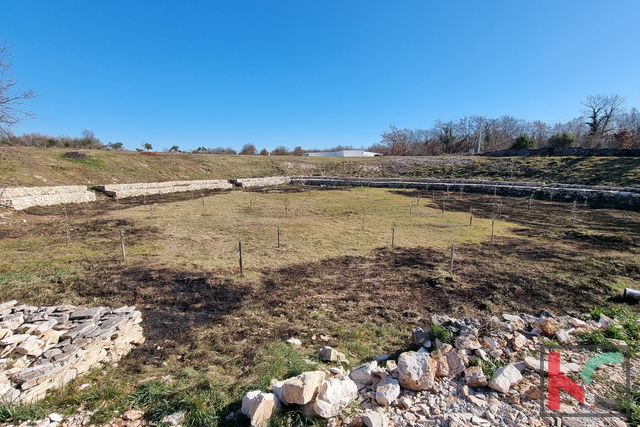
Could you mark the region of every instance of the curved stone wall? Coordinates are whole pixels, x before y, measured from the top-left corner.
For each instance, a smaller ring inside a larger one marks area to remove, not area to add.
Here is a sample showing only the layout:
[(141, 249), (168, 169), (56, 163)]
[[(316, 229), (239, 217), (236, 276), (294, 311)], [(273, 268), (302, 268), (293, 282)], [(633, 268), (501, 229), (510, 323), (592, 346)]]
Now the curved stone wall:
[(275, 176), (277, 177), (254, 178), (244, 178), (234, 179), (230, 181), (237, 186), (242, 187), (264, 187), (278, 185), (288, 184), (291, 182), (291, 178), (288, 176)]
[(35, 206), (44, 206), (60, 204), (92, 202), (96, 200), (96, 194), (87, 190), (87, 186), (54, 186), (52, 187), (16, 187), (0, 189), (0, 206), (20, 210)]
[(396, 188), (404, 188), (445, 191), (462, 191), (472, 193), (494, 194), (504, 196), (543, 198), (558, 201), (570, 201), (577, 200), (581, 202), (586, 201), (593, 206), (604, 206), (622, 208), (640, 208), (640, 188), (587, 187), (574, 185), (533, 182), (505, 182), (465, 180), (436, 180), (428, 179), (414, 180), (408, 179), (364, 178), (324, 177), (294, 177), (290, 182), (307, 185), (330, 186), (362, 186)]
[(108, 196), (120, 199), (124, 198), (158, 194), (163, 194), (194, 191), (208, 189), (232, 189), (234, 186), (225, 180), (195, 180), (191, 181), (175, 181), (142, 183), (120, 184), (100, 185), (92, 187), (94, 190), (102, 192)]

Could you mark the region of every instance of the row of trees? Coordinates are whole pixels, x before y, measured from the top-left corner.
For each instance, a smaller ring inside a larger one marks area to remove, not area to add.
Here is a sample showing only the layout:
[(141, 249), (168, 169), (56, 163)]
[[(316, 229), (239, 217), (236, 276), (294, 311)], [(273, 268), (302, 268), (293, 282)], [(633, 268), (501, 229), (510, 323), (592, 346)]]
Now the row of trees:
[(453, 121), (436, 120), (430, 129), (399, 129), (393, 125), (386, 131), (381, 134), (382, 140), (367, 149), (389, 155), (435, 155), (453, 153), (466, 153), (472, 150), (480, 152), (517, 148), (576, 146), (599, 148), (611, 147), (622, 148), (640, 147), (640, 112), (635, 108), (628, 110), (623, 109), (625, 99), (619, 95), (596, 95), (587, 97), (582, 103), (582, 115), (569, 121), (550, 124), (544, 121), (529, 121), (506, 115), (498, 118), (488, 118), (484, 116), (472, 116)]

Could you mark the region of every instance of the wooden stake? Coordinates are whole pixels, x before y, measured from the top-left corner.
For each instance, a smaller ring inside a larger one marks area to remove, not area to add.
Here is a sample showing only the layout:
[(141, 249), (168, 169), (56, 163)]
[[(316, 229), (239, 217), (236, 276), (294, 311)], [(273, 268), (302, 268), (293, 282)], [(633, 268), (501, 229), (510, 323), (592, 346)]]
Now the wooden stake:
[(455, 246), (453, 243), (451, 246), (450, 269), (450, 274), (453, 275), (453, 271), (455, 254)]
[(411, 204), (409, 205), (410, 209), (410, 216), (412, 216), (412, 205)]
[(147, 208), (146, 197), (146, 195), (143, 195), (143, 198), (144, 210), (146, 213)]
[(64, 221), (66, 234), (67, 240), (67, 244), (71, 244), (70, 229), (69, 231), (68, 221), (68, 217), (66, 207), (67, 206), (63, 207), (64, 217)]
[(124, 236), (124, 230), (120, 230), (121, 247), (123, 259), (123, 261), (126, 261), (126, 254)]
[(280, 248), (280, 226), (278, 226), (277, 229), (277, 247)]
[(470, 214), (470, 220), (469, 225), (471, 228), (473, 221), (473, 214)]
[(243, 260), (242, 247), (242, 243), (240, 242), (238, 242), (239, 266), (241, 276), (243, 273)]
[(364, 226), (365, 220), (363, 216), (362, 221), (362, 231), (364, 231)]
[(395, 246), (395, 228), (392, 228), (392, 242), (391, 244), (392, 250)]
[(205, 205), (205, 201), (203, 192), (201, 192), (201, 197), (203, 207)]
[(494, 241), (494, 228), (495, 222), (496, 221), (492, 220), (491, 229), (491, 243), (495, 242)]

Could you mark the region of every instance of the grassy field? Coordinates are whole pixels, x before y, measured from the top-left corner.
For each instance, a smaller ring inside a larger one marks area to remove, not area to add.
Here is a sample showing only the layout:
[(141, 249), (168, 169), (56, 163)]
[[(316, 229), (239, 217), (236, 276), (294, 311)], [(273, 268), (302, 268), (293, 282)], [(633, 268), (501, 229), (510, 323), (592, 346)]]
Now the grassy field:
[(55, 149), (39, 149), (23, 147), (0, 147), (0, 186), (83, 185), (197, 179), (227, 179), (243, 177), (259, 177), (277, 175), (335, 175), (367, 177), (378, 176), (424, 178), (451, 178), (537, 181), (593, 185), (640, 186), (640, 158), (574, 157), (503, 158), (451, 156), (447, 157), (387, 158), (358, 158), (242, 156), (164, 153), (114, 152), (103, 150), (79, 150), (90, 158), (84, 159), (63, 158), (65, 150)]
[[(251, 388), (264, 388), (272, 377), (283, 378), (311, 368), (307, 362), (317, 363), (313, 351), (326, 344), (346, 353), (352, 365), (380, 354), (406, 348), (412, 327), (427, 327), (432, 314), (455, 316), (547, 311), (559, 314), (586, 311), (596, 305), (619, 304), (623, 287), (640, 288), (640, 213), (601, 209), (537, 200), (529, 207), (527, 200), (461, 193), (421, 193), (417, 191), (365, 188), (315, 188), (288, 186), (262, 190), (179, 194), (113, 201), (104, 197), (95, 203), (68, 206), (71, 245), (67, 243), (61, 207), (32, 208), (22, 212), (4, 213), (0, 230), (0, 300), (16, 299), (28, 304), (136, 305), (143, 313), (147, 343), (122, 361), (120, 365), (81, 379), (36, 406), (21, 408), (26, 418), (55, 409), (69, 414), (81, 405), (95, 411), (94, 422), (104, 421), (131, 406), (146, 409), (148, 419), (155, 422), (180, 407), (189, 410), (187, 425), (235, 425), (243, 421), (224, 420), (229, 411), (237, 410), (242, 393)], [(127, 260), (122, 260), (119, 232), (125, 230)], [(301, 349), (293, 349), (284, 342), (293, 336), (304, 341)], [(243, 243), (244, 274), (239, 274), (238, 241)], [(449, 273), (451, 244), (456, 246), (453, 275)], [(491, 220), (495, 220), (495, 239), (491, 243)], [(445, 213), (439, 208), (443, 197), (447, 200)], [(83, 382), (93, 384), (86, 390), (77, 388)], [(392, 228), (395, 232), (395, 247), (391, 248)]]

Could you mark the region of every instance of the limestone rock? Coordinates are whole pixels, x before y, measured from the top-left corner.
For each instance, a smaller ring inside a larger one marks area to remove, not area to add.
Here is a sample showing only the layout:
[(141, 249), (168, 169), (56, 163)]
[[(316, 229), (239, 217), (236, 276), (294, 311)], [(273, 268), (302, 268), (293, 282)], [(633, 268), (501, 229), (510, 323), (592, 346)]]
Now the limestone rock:
[(514, 350), (518, 351), (522, 349), (528, 342), (527, 338), (525, 336), (520, 334), (516, 334), (511, 343)]
[(559, 326), (559, 324), (557, 320), (550, 318), (543, 318), (536, 322), (533, 326), (542, 330), (544, 334), (550, 337), (554, 336)]
[(336, 350), (329, 346), (325, 346), (317, 351), (319, 358), (323, 361), (331, 361), (346, 362), (347, 360), (344, 354)]
[(308, 372), (305, 372), (296, 377), (285, 380), (282, 389), (283, 400), (288, 403), (302, 405), (307, 404), (315, 398), (319, 387), (325, 379), (325, 373), (321, 371), (312, 371)]
[[(161, 420), (161, 422), (169, 425), (176, 426), (181, 425), (181, 424), (184, 420), (186, 415), (186, 411), (183, 410), (166, 416)], [(243, 401), (244, 403), (244, 398)]]
[(556, 332), (556, 339), (557, 337), (559, 343), (563, 345), (566, 345), (571, 343), (571, 338), (568, 332), (564, 329), (557, 329)]
[(467, 334), (469, 335), (462, 335), (456, 338), (455, 343), (455, 348), (463, 350), (473, 350), (478, 349), (483, 347), (478, 341), (476, 335)]
[(495, 373), (493, 378), (489, 382), (489, 387), (499, 392), (507, 394), (511, 386), (517, 383), (522, 380), (522, 376), (519, 371), (515, 366), (511, 364), (498, 369)]
[(393, 378), (387, 377), (380, 381), (376, 389), (376, 400), (380, 405), (387, 406), (393, 402), (400, 396), (401, 390), (398, 380)]
[(449, 376), (456, 377), (462, 373), (465, 369), (465, 365), (463, 360), (459, 353), (453, 350), (452, 350), (445, 353), (445, 358), (446, 356), (448, 366)]
[(362, 418), (363, 423), (368, 427), (388, 427), (389, 423), (388, 417), (384, 414), (376, 412), (368, 412), (363, 415)]
[(322, 418), (329, 418), (337, 415), (350, 403), (357, 398), (358, 394), (357, 385), (350, 379), (329, 378), (319, 387), (317, 396), (313, 408), (315, 413)]
[(435, 384), (435, 376), (437, 368), (437, 364), (435, 360), (427, 353), (405, 352), (400, 355), (398, 362), (398, 380), (401, 386), (416, 391), (432, 389)]
[(368, 384), (372, 384), (372, 372), (378, 368), (378, 364), (374, 359), (374, 361), (360, 365), (352, 370), (349, 376), (352, 380), (359, 383)]
[(279, 403), (274, 394), (270, 393), (266, 393), (259, 391), (253, 391), (246, 394), (243, 398), (241, 412), (251, 420), (251, 425), (255, 427), (261, 427), (266, 426), (273, 415), (279, 411), (280, 407)]
[(483, 372), (481, 367), (477, 366), (471, 366), (464, 371), (465, 384), (470, 387), (482, 387), (487, 386), (488, 382), (486, 377)]

